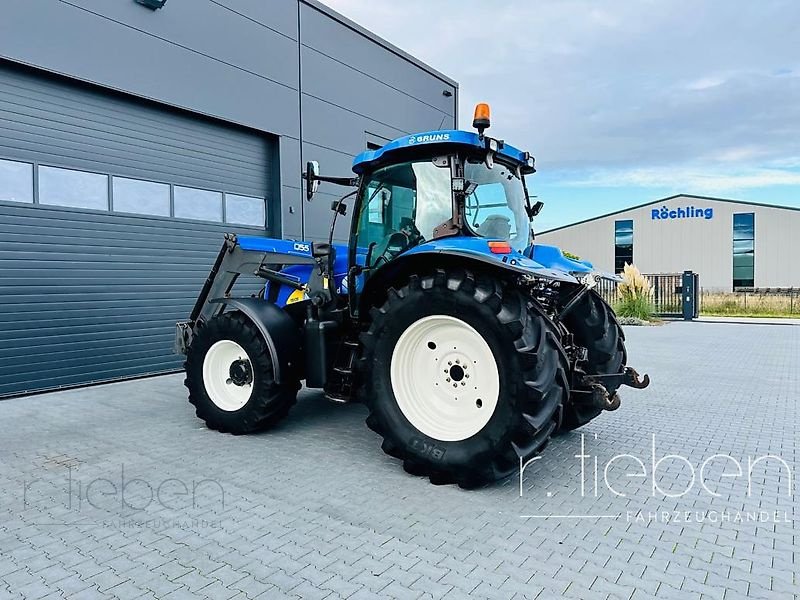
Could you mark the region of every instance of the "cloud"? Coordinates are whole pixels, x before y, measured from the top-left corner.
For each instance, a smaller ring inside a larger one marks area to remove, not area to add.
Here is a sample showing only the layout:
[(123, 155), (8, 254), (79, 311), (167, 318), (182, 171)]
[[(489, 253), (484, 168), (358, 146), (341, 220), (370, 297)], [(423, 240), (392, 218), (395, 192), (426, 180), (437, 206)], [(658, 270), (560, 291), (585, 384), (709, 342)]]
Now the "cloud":
[(763, 156), (763, 149), (753, 145), (734, 147), (722, 149), (708, 157), (718, 162), (738, 162), (751, 161), (759, 159)]
[[(468, 126), (475, 101), (489, 101), (494, 109), (492, 133), (534, 153), (541, 170), (556, 172), (592, 169), (625, 170), (630, 173), (666, 173), (671, 165), (691, 165), (695, 180), (718, 187), (726, 170), (758, 160), (759, 166), (800, 156), (800, 44), (796, 43), (800, 22), (800, 4), (791, 1), (731, 2), (724, 0), (691, 0), (620, 2), (609, 0), (507, 0), (502, 3), (455, 0), (325, 0), (330, 5), (460, 82), (460, 125)], [(730, 179), (740, 181), (794, 181), (792, 177), (767, 170), (766, 174), (733, 174)], [(713, 185), (699, 175), (706, 164), (721, 169)]]
[(800, 186), (800, 171), (777, 168), (752, 168), (722, 169), (718, 167), (659, 167), (657, 168), (639, 168), (595, 171), (565, 179), (561, 183), (564, 187), (589, 188), (671, 188), (702, 194), (722, 195), (773, 186)]
[(686, 85), (686, 89), (696, 91), (704, 90), (722, 85), (726, 80), (725, 78), (718, 76), (708, 76), (691, 82)]

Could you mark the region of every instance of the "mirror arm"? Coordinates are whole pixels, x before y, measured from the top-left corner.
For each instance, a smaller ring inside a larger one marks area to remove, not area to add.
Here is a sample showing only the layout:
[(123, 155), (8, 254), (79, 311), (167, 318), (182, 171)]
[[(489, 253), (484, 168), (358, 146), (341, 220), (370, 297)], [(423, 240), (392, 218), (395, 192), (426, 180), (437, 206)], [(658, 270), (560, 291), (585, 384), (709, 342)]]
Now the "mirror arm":
[(355, 187), (358, 186), (358, 178), (341, 177), (319, 176), (315, 176), (314, 179), (321, 182), (325, 182), (343, 186)]
[(524, 176), (520, 172), (518, 167), (518, 175), (522, 181), (525, 197), (526, 204), (525, 209), (530, 221), (539, 214), (545, 204), (541, 201), (537, 201), (533, 204), (531, 204), (531, 199)]
[(357, 187), (360, 179), (351, 177), (332, 177), (319, 175), (319, 164), (315, 161), (309, 161), (306, 166), (306, 170), (301, 173), (302, 180), (306, 182), (306, 198), (309, 202), (317, 190), (320, 182), (326, 182), (351, 187)]

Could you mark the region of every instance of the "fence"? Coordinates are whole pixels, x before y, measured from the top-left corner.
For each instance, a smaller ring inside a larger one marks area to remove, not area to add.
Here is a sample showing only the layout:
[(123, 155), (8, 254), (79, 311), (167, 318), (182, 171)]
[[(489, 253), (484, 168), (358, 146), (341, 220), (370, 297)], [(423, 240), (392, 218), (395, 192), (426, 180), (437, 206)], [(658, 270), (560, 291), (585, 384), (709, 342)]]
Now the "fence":
[[(800, 316), (800, 288), (744, 288), (731, 292), (721, 292), (710, 290), (701, 290), (698, 295), (696, 313), (726, 316)], [(663, 317), (678, 317), (682, 315), (683, 308), (682, 287), (682, 274), (643, 274), (651, 284), (656, 314)], [(598, 284), (596, 291), (608, 302), (613, 305), (617, 298), (617, 282), (603, 279)], [(695, 278), (695, 289), (699, 282)]]
[[(683, 273), (668, 273), (666, 274), (642, 274), (650, 282), (656, 314), (663, 317), (683, 317)], [(617, 299), (617, 282), (604, 279), (599, 282), (596, 290), (606, 301), (613, 305)], [(697, 290), (698, 278), (697, 274), (693, 274), (694, 289)], [(696, 302), (693, 317), (697, 316)]]
[(800, 315), (800, 288), (742, 288), (730, 293), (717, 292), (710, 290), (702, 290), (701, 295), (701, 302), (702, 312), (708, 314), (739, 316), (787, 316)]

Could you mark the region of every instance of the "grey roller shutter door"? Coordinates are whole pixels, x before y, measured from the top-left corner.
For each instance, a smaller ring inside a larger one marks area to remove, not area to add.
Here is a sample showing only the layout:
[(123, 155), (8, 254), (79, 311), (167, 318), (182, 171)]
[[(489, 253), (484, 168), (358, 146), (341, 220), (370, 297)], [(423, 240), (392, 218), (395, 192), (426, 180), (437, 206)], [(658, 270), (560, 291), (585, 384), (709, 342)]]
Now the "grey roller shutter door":
[[(0, 396), (174, 370), (181, 366), (181, 359), (171, 354), (174, 321), (186, 318), (227, 230), (265, 236), (265, 229), (189, 220), (0, 201)], [(0, 63), (0, 159), (55, 166), (263, 198), (269, 207), (276, 181), (275, 142), (268, 136), (105, 91)]]
[[(13, 67), (0, 61), (0, 156), (91, 171), (251, 195), (262, 195), (272, 188), (268, 144), (265, 138), (247, 130), (227, 126), (193, 115), (55, 78), (46, 77)], [(232, 93), (231, 103), (237, 98)]]

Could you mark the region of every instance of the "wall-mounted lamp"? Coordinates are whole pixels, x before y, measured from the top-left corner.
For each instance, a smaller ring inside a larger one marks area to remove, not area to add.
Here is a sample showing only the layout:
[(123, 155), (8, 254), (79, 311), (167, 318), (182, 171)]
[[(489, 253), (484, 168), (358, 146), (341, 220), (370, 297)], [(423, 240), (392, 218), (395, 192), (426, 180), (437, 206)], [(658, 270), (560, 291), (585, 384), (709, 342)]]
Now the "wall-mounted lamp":
[(138, 3), (149, 8), (154, 10), (162, 8), (166, 4), (167, 0), (134, 0)]
[(451, 90), (446, 89), (441, 93), (446, 97), (451, 97), (453, 94)]

